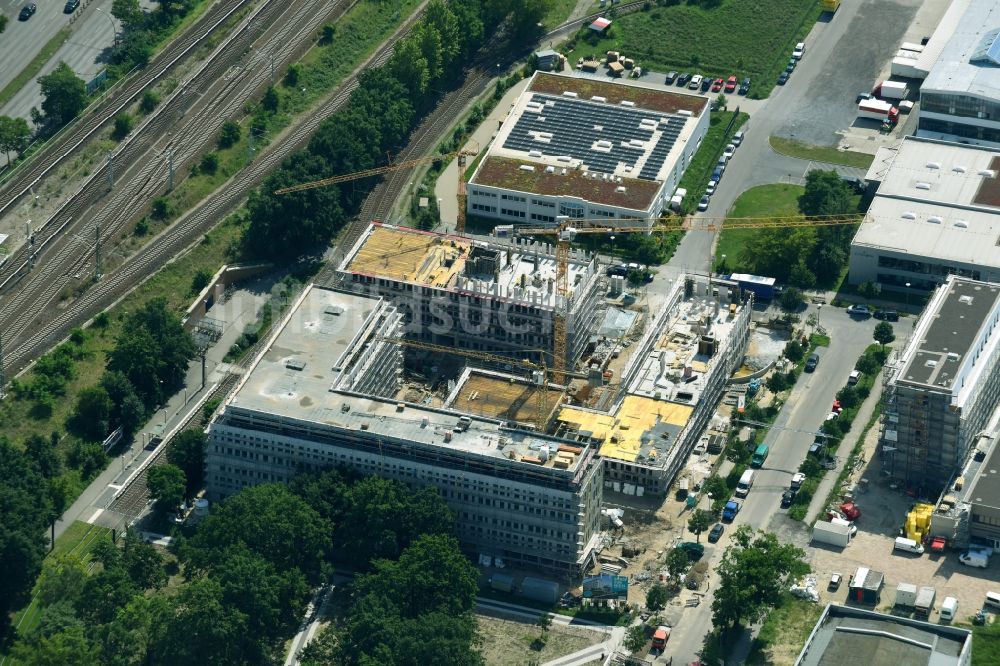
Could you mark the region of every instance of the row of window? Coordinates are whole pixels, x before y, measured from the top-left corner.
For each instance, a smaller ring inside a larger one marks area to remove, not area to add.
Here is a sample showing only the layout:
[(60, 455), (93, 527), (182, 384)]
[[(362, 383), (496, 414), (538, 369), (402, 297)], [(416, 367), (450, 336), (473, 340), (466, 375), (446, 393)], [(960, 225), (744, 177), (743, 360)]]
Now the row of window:
[(543, 222), (555, 222), (555, 216), (533, 213), (530, 216), (532, 220)]
[[(1000, 119), (1000, 104), (996, 101), (968, 95), (925, 93), (921, 94), (921, 111), (932, 112), (961, 117), (984, 119)], [(921, 128), (925, 125), (921, 117)]]
[(526, 214), (524, 211), (514, 210), (513, 209), (501, 208), (501, 214), (505, 216), (519, 218), (525, 218)]
[(1000, 128), (974, 125), (925, 117), (921, 114), (919, 122), (919, 129), (962, 137), (994, 143), (1000, 143)]
[(501, 195), (500, 199), (504, 200), (523, 203), (526, 201), (526, 197), (510, 194), (505, 194), (507, 193)]
[(923, 262), (912, 259), (882, 255), (878, 256), (878, 267), (887, 268), (914, 273), (921, 273), (927, 275), (935, 275), (945, 277), (952, 274), (973, 279), (979, 280), (981, 275), (980, 271), (972, 269), (961, 268), (937, 263)]
[(493, 199), (497, 198), (497, 194), (493, 192), (484, 191), (478, 190), (472, 190), (471, 193), (473, 197), (493, 198)]
[(548, 201), (536, 199), (532, 199), (531, 203), (536, 206), (550, 208), (555, 208), (555, 203)]

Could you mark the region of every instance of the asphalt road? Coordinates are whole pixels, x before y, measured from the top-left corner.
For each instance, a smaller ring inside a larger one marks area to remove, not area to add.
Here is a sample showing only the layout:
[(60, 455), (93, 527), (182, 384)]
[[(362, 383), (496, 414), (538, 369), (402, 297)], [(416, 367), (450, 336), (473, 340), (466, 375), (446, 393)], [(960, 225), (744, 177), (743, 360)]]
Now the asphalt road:
[[(0, 36), (0, 61), (3, 65), (0, 69), (0, 88), (4, 87), (17, 76), (51, 38), (63, 27), (69, 23), (70, 16), (63, 13), (64, 2), (57, 0), (36, 0), (37, 12), (28, 21), (22, 22), (18, 20), (18, 13), (28, 0), (0, 0), (0, 9), (9, 19), (6, 29)], [(105, 0), (105, 4), (110, 8), (111, 0)]]

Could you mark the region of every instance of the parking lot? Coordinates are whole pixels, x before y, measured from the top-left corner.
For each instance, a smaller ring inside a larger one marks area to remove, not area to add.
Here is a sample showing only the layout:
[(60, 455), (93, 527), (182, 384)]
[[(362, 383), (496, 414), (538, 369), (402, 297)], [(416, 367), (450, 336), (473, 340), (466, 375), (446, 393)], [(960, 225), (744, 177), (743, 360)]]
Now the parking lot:
[[(935, 22), (948, 6), (947, 0), (862, 0), (847, 25), (836, 25), (836, 21), (848, 18), (839, 12), (832, 19), (827, 29), (842, 31), (850, 38), (840, 40), (837, 46), (823, 62), (810, 68), (808, 51), (798, 71), (793, 74), (792, 81), (809, 76), (807, 92), (796, 101), (785, 121), (774, 133), (810, 144), (833, 146), (847, 142), (855, 150), (874, 153), (874, 148), (865, 148), (864, 143), (875, 143), (881, 137), (877, 121), (857, 120), (857, 93), (868, 91), (880, 80), (888, 77), (889, 63), (902, 42), (906, 40), (912, 29), (927, 29), (926, 35), (931, 34), (930, 22)], [(888, 139), (898, 140), (898, 127)], [(919, 44), (922, 34), (913, 39)]]

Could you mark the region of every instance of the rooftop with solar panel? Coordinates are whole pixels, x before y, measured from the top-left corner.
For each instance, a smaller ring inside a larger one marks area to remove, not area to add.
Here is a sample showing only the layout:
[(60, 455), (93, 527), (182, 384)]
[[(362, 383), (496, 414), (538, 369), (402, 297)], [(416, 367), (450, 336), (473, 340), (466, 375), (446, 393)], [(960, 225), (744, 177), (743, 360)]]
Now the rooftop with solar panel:
[[(620, 210), (659, 214), (664, 194), (671, 194), (708, 124), (708, 100), (704, 97), (679, 93), (657, 85), (606, 81), (538, 72), (517, 101), (469, 183), (469, 210), (470, 214), (538, 222), (553, 222), (555, 215), (617, 217)], [(613, 210), (560, 210), (555, 212), (538, 209), (537, 204), (557, 203), (560, 198), (577, 199)], [(491, 197), (492, 190), (548, 197), (548, 201), (525, 202), (516, 195)], [(537, 207), (516, 205), (530, 203)]]

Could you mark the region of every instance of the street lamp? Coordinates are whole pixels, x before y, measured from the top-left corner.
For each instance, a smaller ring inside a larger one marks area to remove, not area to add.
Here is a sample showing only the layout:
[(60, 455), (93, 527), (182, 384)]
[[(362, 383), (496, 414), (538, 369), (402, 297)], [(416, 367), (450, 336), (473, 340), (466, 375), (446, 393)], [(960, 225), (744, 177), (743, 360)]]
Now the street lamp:
[(905, 298), (905, 302), (908, 309), (909, 301), (909, 291), (911, 286), (911, 282), (906, 282), (905, 285), (906, 289)]
[(100, 12), (107, 17), (112, 27), (112, 31), (113, 43), (117, 43), (117, 34), (118, 32), (117, 27), (112, 16), (98, 7), (99, 8), (95, 8), (97, 12)]
[(614, 256), (614, 251), (615, 235), (611, 235), (610, 237), (611, 245), (611, 255)]

